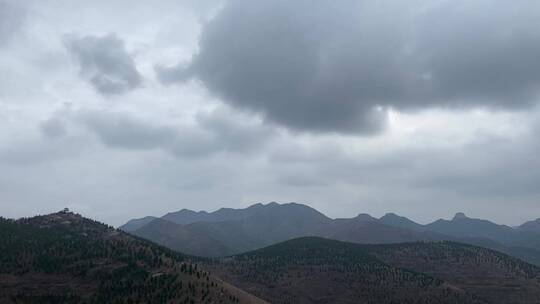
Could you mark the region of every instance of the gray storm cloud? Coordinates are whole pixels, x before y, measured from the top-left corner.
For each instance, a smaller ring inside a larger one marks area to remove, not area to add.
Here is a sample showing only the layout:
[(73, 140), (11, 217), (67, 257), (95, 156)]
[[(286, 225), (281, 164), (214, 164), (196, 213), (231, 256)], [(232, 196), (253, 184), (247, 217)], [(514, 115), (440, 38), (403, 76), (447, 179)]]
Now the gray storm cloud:
[(101, 95), (110, 95), (121, 94), (141, 86), (142, 78), (138, 71), (132, 58), (126, 50), (124, 42), (114, 34), (110, 34), (105, 36), (87, 36), (81, 37), (65, 36), (65, 43), (67, 48), (77, 61), (79, 65), (81, 77), (88, 81)]
[[(130, 218), (188, 208), (210, 210), (226, 207), (243, 207), (258, 201), (302, 201), (336, 218), (366, 212), (378, 216), (391, 211), (425, 222), (460, 211), (514, 225), (540, 215), (540, 157), (540, 109), (537, 104), (540, 67), (539, 27), (540, 1), (524, 0), (353, 0), (259, 0), (69, 1), (36, 1), (0, 0), (0, 216), (15, 217), (49, 213), (67, 206), (89, 217), (118, 226)], [(158, 79), (167, 84), (187, 83), (179, 87), (158, 85), (147, 68), (157, 63), (173, 65), (156, 67)], [(383, 130), (388, 121), (388, 132), (369, 138)], [(191, 60), (181, 61), (190, 53)]]
[(302, 0), (296, 1), (230, 0), (218, 14), (204, 25), (199, 42), (199, 49), (190, 62), (182, 62), (172, 67), (155, 67), (159, 78), (165, 84), (198, 79), (213, 93), (231, 105), (263, 114), (266, 119), (299, 130), (318, 132), (334, 132), (374, 134), (385, 128), (388, 109), (409, 110), (437, 107), (464, 108), (478, 107), (523, 108), (535, 103), (540, 89), (540, 33), (537, 28), (540, 11), (540, 3), (533, 0), (521, 0), (504, 3), (493, 0), (424, 1), (359, 1), (355, 0), (317, 1)]

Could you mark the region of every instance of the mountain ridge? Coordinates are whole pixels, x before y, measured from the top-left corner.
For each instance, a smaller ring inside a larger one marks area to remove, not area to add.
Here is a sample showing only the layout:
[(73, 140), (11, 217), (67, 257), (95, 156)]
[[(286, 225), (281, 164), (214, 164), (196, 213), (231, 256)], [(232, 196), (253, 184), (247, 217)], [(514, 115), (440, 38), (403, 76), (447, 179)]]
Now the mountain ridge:
[(197, 214), (198, 220), (182, 218), (177, 220), (177, 224), (184, 227), (174, 229), (190, 231), (193, 235), (205, 236), (200, 240), (214, 239), (215, 243), (207, 242), (208, 247), (195, 244), (190, 248), (189, 243), (181, 244), (180, 240), (165, 240), (154, 232), (150, 233), (143, 228), (130, 232), (155, 241), (170, 248), (196, 255), (209, 256), (217, 256), (230, 255), (252, 250), (297, 237), (316, 236), (359, 243), (399, 243), (403, 242), (445, 240), (460, 242), (483, 246), (509, 254), (536, 264), (540, 264), (540, 234), (524, 229), (500, 225), (487, 220), (470, 218), (463, 213), (458, 213), (450, 220), (440, 219), (425, 225), (417, 223), (405, 217), (392, 213), (388, 213), (378, 219), (363, 213), (351, 218), (332, 219), (317, 210), (306, 205), (296, 203), (280, 204), (274, 202), (267, 204), (255, 204), (243, 209), (222, 208), (212, 212), (199, 212), (180, 210), (180, 214)]

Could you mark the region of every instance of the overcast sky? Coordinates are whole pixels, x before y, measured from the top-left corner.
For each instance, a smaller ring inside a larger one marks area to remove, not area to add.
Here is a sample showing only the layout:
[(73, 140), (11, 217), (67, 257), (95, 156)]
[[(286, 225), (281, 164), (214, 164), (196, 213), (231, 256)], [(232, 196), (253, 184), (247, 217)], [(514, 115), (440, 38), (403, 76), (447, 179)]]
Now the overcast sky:
[(17, 217), (53, 212), (65, 207), (116, 226), (135, 216), (158, 215), (184, 208), (212, 211), (220, 207), (243, 207), (260, 202), (298, 202), (307, 204), (332, 217), (351, 217), (364, 212), (379, 216), (391, 211), (424, 223), (461, 212), (511, 225), (540, 217), (540, 4), (538, 0), (368, 0), (174, 0), (148, 1), (108, 0), (83, 1), (61, 0), (0, 0), (0, 216)]

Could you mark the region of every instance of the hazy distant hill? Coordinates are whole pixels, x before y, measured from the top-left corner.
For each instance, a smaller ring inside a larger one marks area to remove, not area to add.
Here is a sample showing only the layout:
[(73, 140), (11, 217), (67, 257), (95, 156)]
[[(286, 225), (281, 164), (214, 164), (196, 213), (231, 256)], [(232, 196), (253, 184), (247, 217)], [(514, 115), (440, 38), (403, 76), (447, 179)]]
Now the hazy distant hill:
[[(367, 243), (404, 242), (434, 239), (428, 233), (402, 229), (385, 225), (365, 215), (361, 215), (351, 219), (342, 219), (332, 220), (316, 210), (305, 205), (292, 203), (284, 204), (271, 203), (266, 205), (257, 205), (247, 208), (251, 215), (237, 220), (215, 221), (202, 221), (181, 225), (170, 222), (168, 224), (162, 223), (164, 219), (156, 220), (131, 233), (151, 240), (170, 248), (194, 255), (205, 256), (220, 256), (234, 254), (256, 249), (287, 240), (305, 236), (319, 236), (352, 242)], [(244, 210), (237, 210), (245, 216)]]
[(469, 218), (462, 213), (458, 213), (452, 220), (439, 220), (425, 226), (425, 229), (454, 237), (471, 238), (479, 237), (486, 238), (511, 246), (522, 246), (536, 249), (540, 249), (540, 235), (527, 231), (523, 231), (504, 225), (499, 225), (486, 220)]
[[(257, 204), (244, 209), (223, 208), (213, 212), (196, 212), (184, 209), (164, 216), (160, 220), (167, 220), (170, 224), (161, 223), (151, 225), (152, 221), (134, 230), (130, 229), (135, 226), (130, 222), (120, 228), (140, 236), (154, 241), (170, 248), (191, 254), (203, 256), (223, 256), (252, 250), (297, 237), (310, 236), (317, 236), (346, 241), (371, 244), (442, 240), (462, 242), (498, 250), (533, 263), (540, 265), (540, 234), (529, 231), (534, 229), (535, 222), (528, 223), (517, 229), (483, 220), (469, 218), (460, 213), (451, 220), (439, 220), (427, 225), (422, 225), (404, 217), (390, 213), (378, 219), (366, 214), (361, 214), (353, 218), (331, 219), (314, 209), (305, 205), (292, 203), (288, 204), (271, 203), (266, 205)], [(142, 218), (135, 223), (143, 223)]]
[(503, 225), (499, 225), (486, 220), (469, 218), (464, 213), (457, 213), (452, 220), (445, 220), (441, 219), (427, 225), (422, 225), (414, 222), (404, 217), (401, 217), (394, 214), (387, 214), (379, 220), (388, 225), (399, 227), (405, 227), (417, 231), (436, 233), (438, 239), (448, 240), (475, 245), (492, 249), (517, 257), (533, 264), (540, 265), (540, 236), (530, 232), (525, 229), (515, 229), (511, 227)]
[(169, 248), (177, 251), (189, 254), (198, 255), (205, 252), (204, 256), (222, 256), (232, 254), (233, 250), (219, 241), (212, 238), (206, 233), (200, 233), (190, 227), (188, 227), (176, 224), (163, 219), (156, 219), (137, 230), (135, 234), (146, 239), (152, 240), (154, 242), (165, 245)]
[(367, 243), (371, 244), (392, 243), (435, 240), (441, 239), (438, 235), (427, 232), (416, 231), (405, 228), (395, 227), (382, 223), (377, 220), (366, 220), (365, 217), (336, 220), (330, 228), (320, 235), (326, 237), (333, 239), (357, 243)]
[(458, 287), (428, 275), (391, 266), (374, 257), (360, 245), (313, 237), (292, 240), (254, 251), (213, 261), (209, 266), (213, 271), (247, 291), (274, 303), (371, 303), (375, 304), (396, 303), (461, 303), (487, 303), (462, 290)]
[(384, 224), (395, 227), (408, 229), (418, 231), (423, 231), (425, 230), (424, 226), (413, 221), (405, 217), (400, 216), (393, 213), (387, 213), (387, 214), (380, 218), (379, 221)]
[(126, 234), (110, 227), (69, 212), (61, 212), (54, 214), (23, 219), (17, 221), (0, 219), (0, 303), (7, 303), (213, 303), (262, 303), (258, 299), (224, 282), (193, 264), (183, 255)]
[(147, 216), (142, 218), (129, 220), (126, 224), (125, 224), (118, 228), (123, 231), (129, 232), (137, 230), (148, 224), (157, 218), (153, 216)]
[[(251, 250), (296, 237), (319, 234), (329, 226), (332, 220), (313, 209), (304, 205), (296, 204), (290, 204), (280, 205), (276, 203), (272, 203), (265, 205), (256, 205), (246, 209), (257, 210), (251, 216), (237, 220), (197, 222), (186, 225), (180, 225), (169, 222), (168, 228), (160, 229), (161, 233), (149, 234), (146, 226), (131, 233), (144, 237), (171, 248), (182, 248), (185, 253), (202, 256), (222, 256)], [(187, 239), (196, 241), (189, 244), (183, 241)], [(214, 243), (206, 241), (214, 239)], [(174, 231), (183, 231), (178, 234)], [(153, 222), (148, 225), (153, 226)], [(239, 212), (244, 214), (243, 210)], [(182, 247), (178, 245), (183, 243)]]
[(246, 218), (260, 211), (266, 207), (262, 204), (256, 204), (244, 209), (222, 208), (216, 211), (212, 212), (201, 211), (197, 212), (187, 209), (183, 209), (177, 212), (168, 213), (161, 218), (175, 223), (184, 225), (193, 223), (198, 222), (216, 222), (234, 220), (238, 220)]
[(403, 217), (393, 214), (388, 214), (382, 217), (379, 221), (385, 224), (396, 227), (405, 228), (417, 231), (428, 231), (435, 232), (441, 235), (449, 236), (458, 239), (487, 239), (509, 246), (519, 246), (540, 249), (540, 236), (534, 233), (536, 225), (540, 225), (540, 219), (536, 222), (532, 221), (524, 224), (517, 229), (504, 225), (500, 225), (487, 220), (471, 218), (467, 217), (464, 213), (457, 213), (452, 220), (448, 220), (440, 219), (432, 223), (426, 225), (422, 225)]
[(540, 234), (540, 218), (535, 220), (527, 222), (518, 227), (519, 229), (523, 231), (527, 231), (534, 232)]

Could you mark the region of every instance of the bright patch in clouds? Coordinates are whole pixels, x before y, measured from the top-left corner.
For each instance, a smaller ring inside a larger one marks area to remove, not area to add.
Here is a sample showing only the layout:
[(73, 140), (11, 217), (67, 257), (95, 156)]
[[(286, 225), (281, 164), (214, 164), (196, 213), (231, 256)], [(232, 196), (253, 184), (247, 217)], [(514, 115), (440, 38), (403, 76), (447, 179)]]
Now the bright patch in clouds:
[(376, 216), (392, 211), (424, 222), (460, 211), (514, 225), (540, 214), (539, 107), (540, 75), (537, 57), (540, 51), (539, 3), (529, 0), (506, 3), (488, 0), (446, 1), (264, 1), (260, 0), (196, 1), (35, 1), (0, 0), (0, 150), (0, 216), (18, 217), (54, 211), (66, 206), (114, 225), (139, 215), (159, 215), (184, 208), (212, 210), (223, 206), (240, 207), (261, 201), (304, 202), (330, 215), (343, 218), (367, 211)]

